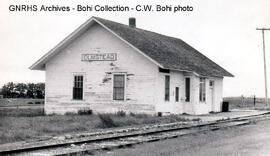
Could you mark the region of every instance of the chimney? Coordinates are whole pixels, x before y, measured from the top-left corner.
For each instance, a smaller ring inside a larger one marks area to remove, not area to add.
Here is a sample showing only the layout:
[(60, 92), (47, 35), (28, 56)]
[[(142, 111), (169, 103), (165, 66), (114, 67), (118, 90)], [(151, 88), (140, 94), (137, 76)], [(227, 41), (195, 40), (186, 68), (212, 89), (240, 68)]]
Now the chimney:
[(132, 28), (136, 28), (136, 18), (132, 17), (130, 17), (129, 20), (129, 26)]

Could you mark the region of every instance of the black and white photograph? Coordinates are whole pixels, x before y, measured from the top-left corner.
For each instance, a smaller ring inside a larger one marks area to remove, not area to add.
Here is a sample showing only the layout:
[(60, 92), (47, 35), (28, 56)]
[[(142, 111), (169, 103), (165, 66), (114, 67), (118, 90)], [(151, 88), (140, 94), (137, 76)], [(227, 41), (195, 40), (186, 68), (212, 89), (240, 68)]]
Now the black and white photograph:
[(0, 5), (0, 156), (166, 156), (270, 156), (270, 150), (270, 14), (270, 0), (203, 0), (149, 0), (143, 1), (109, 0), (1, 0)]

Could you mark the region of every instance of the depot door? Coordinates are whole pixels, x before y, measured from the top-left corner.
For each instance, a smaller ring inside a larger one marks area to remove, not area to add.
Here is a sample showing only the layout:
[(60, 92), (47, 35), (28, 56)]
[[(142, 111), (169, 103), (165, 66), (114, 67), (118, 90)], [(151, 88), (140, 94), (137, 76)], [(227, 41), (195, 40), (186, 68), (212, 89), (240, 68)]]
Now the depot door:
[(175, 110), (174, 112), (177, 113), (181, 113), (181, 109), (182, 109), (180, 101), (180, 86), (176, 86), (175, 89), (174, 93), (175, 93), (174, 97), (175, 96), (174, 100), (175, 100), (174, 104), (176, 109)]
[(214, 81), (210, 80), (209, 84), (210, 94), (209, 92), (210, 99), (209, 97), (210, 101), (211, 111), (215, 111), (214, 95)]

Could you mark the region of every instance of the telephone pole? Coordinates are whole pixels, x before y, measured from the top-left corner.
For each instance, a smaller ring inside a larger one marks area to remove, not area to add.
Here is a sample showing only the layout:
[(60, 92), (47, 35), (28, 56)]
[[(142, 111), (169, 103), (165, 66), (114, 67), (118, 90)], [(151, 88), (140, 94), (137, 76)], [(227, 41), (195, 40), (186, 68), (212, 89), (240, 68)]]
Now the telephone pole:
[(265, 84), (265, 103), (267, 107), (268, 105), (268, 101), (267, 86), (267, 77), (266, 62), (265, 47), (264, 30), (265, 31), (270, 30), (270, 28), (256, 28), (256, 30), (258, 30), (262, 31), (263, 46), (263, 50), (264, 64), (264, 70)]

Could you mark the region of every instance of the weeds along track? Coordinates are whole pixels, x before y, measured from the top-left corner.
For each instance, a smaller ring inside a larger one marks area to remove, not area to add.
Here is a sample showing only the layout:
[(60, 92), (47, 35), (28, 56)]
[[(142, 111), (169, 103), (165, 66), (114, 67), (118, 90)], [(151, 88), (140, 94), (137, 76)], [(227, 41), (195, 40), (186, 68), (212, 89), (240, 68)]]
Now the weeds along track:
[(56, 156), (75, 155), (90, 154), (98, 150), (110, 149), (123, 147), (138, 144), (173, 138), (180, 136), (202, 132), (212, 130), (216, 130), (229, 127), (245, 125), (253, 122), (270, 119), (270, 114), (264, 114), (262, 115), (257, 115), (245, 117), (241, 117), (232, 119), (215, 121), (216, 122), (191, 123), (193, 124), (186, 125), (182, 123), (174, 123), (159, 125), (155, 125), (147, 126), (139, 128), (132, 128), (113, 130), (107, 131), (100, 133), (93, 133), (83, 136), (70, 139), (53, 141), (51, 140), (29, 143), (27, 143), (21, 146), (13, 147), (0, 147), (0, 155), (12, 155), (16, 156), (20, 155), (27, 156), (31, 155), (40, 156), (47, 156), (45, 155)]

